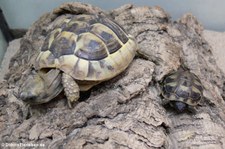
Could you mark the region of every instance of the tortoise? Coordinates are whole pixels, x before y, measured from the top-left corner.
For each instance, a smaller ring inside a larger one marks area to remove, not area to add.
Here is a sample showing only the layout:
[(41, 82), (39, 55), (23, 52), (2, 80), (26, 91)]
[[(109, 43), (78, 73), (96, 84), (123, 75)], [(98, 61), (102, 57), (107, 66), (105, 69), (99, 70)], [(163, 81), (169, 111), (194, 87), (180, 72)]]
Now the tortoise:
[(67, 17), (64, 20), (57, 24), (47, 36), (39, 53), (33, 64), (33, 69), (26, 80), (21, 86), (18, 93), (19, 98), (25, 102), (31, 104), (40, 104), (48, 102), (64, 90), (70, 109), (72, 103), (78, 100), (80, 95), (80, 91), (85, 91), (102, 82), (110, 79), (118, 75), (126, 69), (132, 61), (138, 48), (135, 40), (131, 35), (127, 34), (121, 26), (111, 19), (102, 15), (81, 14), (83, 15), (75, 15)]
[(187, 70), (183, 69), (177, 69), (179, 70), (166, 75), (162, 83), (162, 96), (165, 98), (164, 103), (165, 105), (169, 103), (169, 105), (179, 112), (182, 112), (187, 110), (191, 111), (195, 111), (195, 107), (198, 105), (202, 98), (203, 94), (203, 87), (199, 78), (194, 74)]

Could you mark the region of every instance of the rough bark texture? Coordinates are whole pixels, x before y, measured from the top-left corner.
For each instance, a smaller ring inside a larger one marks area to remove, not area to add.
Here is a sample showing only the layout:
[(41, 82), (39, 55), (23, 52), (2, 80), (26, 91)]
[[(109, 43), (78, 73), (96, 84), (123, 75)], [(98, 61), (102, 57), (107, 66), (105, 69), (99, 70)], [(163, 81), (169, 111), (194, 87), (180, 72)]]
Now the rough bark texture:
[[(104, 12), (98, 8), (89, 5), (77, 3), (67, 3), (54, 10), (52, 13), (45, 14), (36, 22), (31, 27), (21, 41), (20, 49), (15, 56), (11, 59), (10, 70), (6, 76), (6, 80), (0, 86), (0, 138), (1, 143), (44, 143), (46, 148), (135, 148), (167, 148), (171, 149), (182, 148), (214, 148), (219, 149), (225, 148), (225, 77), (223, 72), (219, 69), (211, 52), (211, 48), (202, 36), (203, 27), (198, 22), (190, 13), (186, 15), (176, 22), (171, 22), (168, 14), (158, 7), (136, 7), (132, 5), (126, 5), (114, 10), (110, 12)], [(77, 14), (105, 14), (113, 18), (131, 34), (137, 39), (140, 48), (139, 52), (145, 57), (136, 57), (127, 70), (112, 80), (103, 83), (93, 88), (90, 97), (81, 100), (75, 105), (73, 109), (69, 109), (66, 104), (65, 96), (61, 95), (54, 100), (46, 104), (30, 107), (30, 111), (31, 115), (26, 115), (28, 108), (12, 94), (26, 77), (32, 61), (37, 53), (46, 35), (57, 20), (62, 18), (70, 14), (79, 15)], [(161, 104), (162, 98), (160, 95), (160, 81), (165, 75), (174, 70), (178, 69), (182, 65), (186, 67), (200, 78), (204, 87), (204, 97), (195, 114), (185, 113), (179, 114), (172, 110), (164, 108)]]

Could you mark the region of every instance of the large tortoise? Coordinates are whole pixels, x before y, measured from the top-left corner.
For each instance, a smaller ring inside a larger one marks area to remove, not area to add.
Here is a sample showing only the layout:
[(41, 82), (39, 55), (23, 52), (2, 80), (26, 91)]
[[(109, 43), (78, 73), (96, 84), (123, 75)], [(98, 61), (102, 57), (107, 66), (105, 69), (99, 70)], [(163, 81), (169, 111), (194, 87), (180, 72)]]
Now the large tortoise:
[(165, 105), (169, 103), (169, 105), (176, 109), (178, 112), (182, 112), (188, 110), (194, 112), (195, 108), (194, 107), (198, 105), (202, 98), (203, 94), (203, 87), (199, 78), (194, 74), (182, 68), (178, 69), (180, 70), (171, 73), (166, 76), (163, 81), (162, 86), (162, 94), (165, 99), (164, 102)]
[(119, 26), (116, 22), (102, 15), (77, 15), (75, 16), (70, 16), (57, 25), (46, 38), (39, 54), (34, 63), (34, 69), (27, 79), (22, 85), (19, 90), (19, 98), (30, 104), (39, 104), (48, 102), (59, 94), (63, 89), (68, 100), (69, 107), (71, 107), (71, 103), (77, 101), (79, 98), (79, 92), (88, 90), (95, 85), (99, 84), (100, 82), (108, 80), (116, 76), (126, 69), (133, 59), (137, 50), (137, 45), (133, 37), (125, 32), (123, 28)]

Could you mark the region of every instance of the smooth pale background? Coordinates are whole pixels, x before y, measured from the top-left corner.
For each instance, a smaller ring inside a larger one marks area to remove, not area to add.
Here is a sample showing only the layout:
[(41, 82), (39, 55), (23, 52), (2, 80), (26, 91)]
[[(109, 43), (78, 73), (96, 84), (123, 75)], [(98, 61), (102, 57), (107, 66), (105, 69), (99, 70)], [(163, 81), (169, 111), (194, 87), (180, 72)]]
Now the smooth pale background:
[[(10, 28), (29, 28), (30, 25), (42, 15), (47, 12), (50, 12), (53, 8), (57, 7), (61, 4), (67, 2), (78, 2), (89, 3), (93, 5), (97, 6), (105, 10), (109, 10), (120, 7), (122, 5), (129, 3), (139, 6), (156, 6), (156, 5), (161, 7), (170, 14), (173, 20), (180, 18), (184, 14), (189, 12), (195, 15), (200, 22), (204, 25), (205, 29), (218, 31), (225, 32), (225, 0), (219, 0), (215, 1), (211, 0), (187, 0), (189, 1), (181, 0), (122, 0), (0, 0), (0, 6), (2, 9), (6, 19)], [(6, 49), (7, 45), (0, 31), (0, 63), (1, 65), (1, 60)]]
[[(7, 47), (7, 43), (4, 39), (2, 32), (0, 30), (0, 65), (3, 58), (5, 51), (5, 50)], [(1, 69), (1, 64), (0, 67)]]
[(225, 0), (186, 0), (188, 1), (182, 0), (0, 0), (0, 5), (2, 9), (10, 27), (13, 28), (27, 28), (44, 13), (49, 12), (54, 8), (65, 2), (78, 1), (92, 4), (101, 8), (105, 10), (115, 9), (124, 4), (130, 3), (134, 4), (138, 6), (145, 6), (143, 5), (153, 6), (157, 5), (161, 7), (167, 11), (171, 15), (174, 20), (181, 17), (185, 13), (190, 12), (196, 16), (199, 20), (204, 25), (206, 29), (221, 31), (225, 31)]

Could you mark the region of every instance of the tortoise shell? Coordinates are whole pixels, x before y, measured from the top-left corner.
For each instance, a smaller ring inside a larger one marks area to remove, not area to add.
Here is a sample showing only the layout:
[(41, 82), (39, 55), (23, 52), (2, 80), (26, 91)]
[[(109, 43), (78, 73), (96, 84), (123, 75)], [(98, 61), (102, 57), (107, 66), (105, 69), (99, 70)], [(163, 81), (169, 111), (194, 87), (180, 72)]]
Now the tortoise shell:
[(125, 32), (123, 28), (118, 25), (117, 23), (106, 17), (98, 15), (78, 15), (68, 17), (55, 27), (51, 32), (46, 38), (39, 54), (35, 62), (35, 67), (38, 71), (43, 68), (56, 68), (68, 74), (77, 80), (94, 81), (102, 81), (107, 80), (117, 75), (123, 71), (129, 64), (133, 59), (135, 55), (137, 49), (137, 45), (133, 37)]
[(192, 73), (186, 70), (181, 70), (174, 72), (165, 77), (163, 84), (162, 93), (163, 97), (170, 101), (178, 101), (186, 104), (192, 106), (196, 106), (200, 101), (202, 97), (203, 88), (201, 83), (198, 77)]

